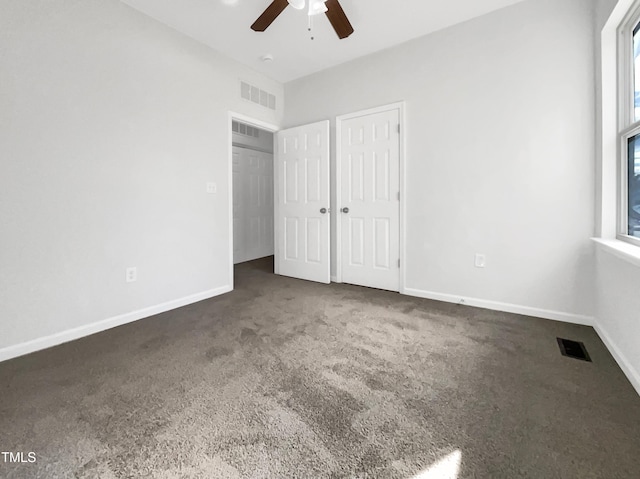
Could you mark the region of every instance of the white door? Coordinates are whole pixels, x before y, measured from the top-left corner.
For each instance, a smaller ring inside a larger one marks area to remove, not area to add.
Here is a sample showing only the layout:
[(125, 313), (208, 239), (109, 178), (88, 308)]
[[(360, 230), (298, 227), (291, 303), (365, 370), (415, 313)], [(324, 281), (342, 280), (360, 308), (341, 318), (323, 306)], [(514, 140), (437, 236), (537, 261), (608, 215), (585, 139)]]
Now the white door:
[(400, 280), (399, 260), (400, 256), (400, 178), (399, 109), (394, 109), (356, 117), (348, 117), (340, 122), (340, 144), (339, 185), (338, 219), (340, 223), (341, 269), (343, 282), (399, 292)]
[(276, 204), (276, 228), (275, 273), (302, 279), (325, 283), (330, 283), (330, 246), (329, 181), (329, 120), (277, 132), (276, 175), (277, 199)]
[(273, 154), (240, 147), (234, 145), (232, 149), (233, 163), (233, 192), (234, 264), (268, 256), (274, 255), (273, 224), (274, 219), (273, 180)]

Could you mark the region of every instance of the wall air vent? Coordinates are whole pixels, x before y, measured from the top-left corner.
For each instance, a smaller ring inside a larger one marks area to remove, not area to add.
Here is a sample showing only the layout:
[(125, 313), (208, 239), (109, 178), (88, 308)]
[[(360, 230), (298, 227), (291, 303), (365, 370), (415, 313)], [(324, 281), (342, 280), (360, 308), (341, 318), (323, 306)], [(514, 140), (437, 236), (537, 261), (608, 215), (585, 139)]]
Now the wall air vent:
[(257, 87), (243, 81), (241, 81), (240, 86), (241, 98), (252, 102), (273, 110), (276, 110), (276, 96)]
[(232, 123), (232, 131), (239, 134), (256, 138), (260, 137), (259, 129), (234, 120)]

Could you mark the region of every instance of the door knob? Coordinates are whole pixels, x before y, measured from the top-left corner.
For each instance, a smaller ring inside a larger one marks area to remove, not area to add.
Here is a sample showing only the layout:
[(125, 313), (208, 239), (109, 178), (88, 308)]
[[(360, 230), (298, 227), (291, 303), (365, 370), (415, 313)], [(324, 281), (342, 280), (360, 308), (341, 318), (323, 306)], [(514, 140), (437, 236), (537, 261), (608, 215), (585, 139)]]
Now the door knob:
[(343, 207), (341, 211), (344, 213), (349, 213), (349, 208), (347, 207)]
[(327, 212), (327, 208), (321, 208), (320, 211), (321, 214), (326, 214)]

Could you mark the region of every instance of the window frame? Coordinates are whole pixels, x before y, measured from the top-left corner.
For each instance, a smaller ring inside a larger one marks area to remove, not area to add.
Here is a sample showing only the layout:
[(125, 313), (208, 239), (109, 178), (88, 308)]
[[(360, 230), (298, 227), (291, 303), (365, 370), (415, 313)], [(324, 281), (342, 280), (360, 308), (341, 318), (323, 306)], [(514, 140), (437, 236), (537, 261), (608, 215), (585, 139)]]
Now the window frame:
[(617, 239), (640, 247), (640, 239), (628, 234), (628, 167), (629, 163), (628, 146), (629, 139), (640, 134), (640, 119), (635, 120), (635, 74), (633, 41), (634, 31), (640, 24), (640, 0), (634, 3), (618, 28), (618, 125), (617, 198), (617, 230), (616, 235)]

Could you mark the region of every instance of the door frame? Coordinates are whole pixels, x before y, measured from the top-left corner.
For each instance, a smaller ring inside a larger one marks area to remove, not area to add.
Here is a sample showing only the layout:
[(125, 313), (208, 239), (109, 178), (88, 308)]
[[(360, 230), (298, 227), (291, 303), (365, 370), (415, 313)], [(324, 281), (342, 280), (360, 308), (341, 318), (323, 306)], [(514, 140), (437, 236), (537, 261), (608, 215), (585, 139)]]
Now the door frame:
[[(232, 291), (235, 285), (233, 252), (234, 246), (233, 215), (233, 139), (232, 122), (236, 120), (249, 125), (269, 132), (273, 134), (274, 146), (274, 158), (275, 160), (276, 143), (276, 133), (281, 129), (280, 126), (266, 122), (229, 110), (228, 113), (227, 130), (228, 138), (227, 142), (228, 148), (228, 176), (227, 180), (228, 184), (228, 201), (229, 231), (228, 272)], [(277, 184), (274, 184), (274, 206), (277, 195)], [(275, 241), (275, 229), (274, 231), (274, 243)], [(274, 174), (275, 172), (275, 161), (274, 162)]]
[(399, 294), (405, 293), (406, 235), (406, 196), (405, 192), (406, 176), (405, 154), (406, 150), (405, 121), (405, 101), (397, 102), (338, 116), (336, 118), (336, 164), (335, 168), (336, 188), (336, 204), (332, 211), (336, 213), (336, 276), (331, 279), (338, 283), (342, 283), (342, 247), (341, 243), (342, 229), (339, 213), (342, 199), (342, 180), (341, 176), (342, 166), (342, 153), (341, 149), (342, 135), (341, 130), (343, 121), (393, 110), (398, 110), (400, 127), (399, 140), (399, 185), (400, 189), (399, 216), (399, 254), (400, 258), (399, 279)]

